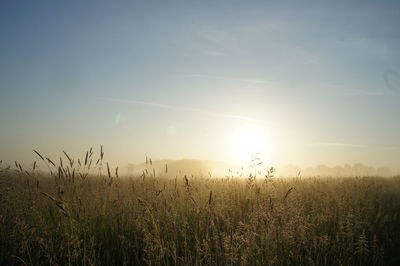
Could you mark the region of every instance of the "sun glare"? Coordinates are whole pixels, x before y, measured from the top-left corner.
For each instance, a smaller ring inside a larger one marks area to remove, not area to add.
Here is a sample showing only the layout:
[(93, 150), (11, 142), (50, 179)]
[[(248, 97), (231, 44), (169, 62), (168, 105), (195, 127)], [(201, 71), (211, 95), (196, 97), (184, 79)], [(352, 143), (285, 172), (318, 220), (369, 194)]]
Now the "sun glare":
[(261, 129), (254, 125), (246, 125), (248, 126), (243, 126), (236, 130), (233, 137), (233, 145), (235, 150), (235, 154), (236, 160), (240, 162), (240, 163), (247, 162), (251, 159), (252, 154), (259, 152), (265, 155), (265, 153), (267, 146), (267, 141), (268, 139), (266, 133), (261, 130)]

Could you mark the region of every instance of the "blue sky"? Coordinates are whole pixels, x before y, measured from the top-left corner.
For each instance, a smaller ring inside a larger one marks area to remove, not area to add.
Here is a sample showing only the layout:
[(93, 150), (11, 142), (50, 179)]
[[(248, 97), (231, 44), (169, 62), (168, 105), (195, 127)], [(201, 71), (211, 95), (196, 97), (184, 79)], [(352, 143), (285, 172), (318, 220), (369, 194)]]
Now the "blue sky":
[(54, 156), (65, 150), (78, 155), (91, 146), (104, 145), (110, 157), (121, 164), (138, 161), (147, 155), (157, 158), (188, 158), (222, 160), (234, 160), (238, 140), (231, 136), (249, 125), (268, 140), (258, 148), (272, 163), (293, 163), (302, 165), (360, 163), (398, 168), (400, 160), (400, 29), (400, 3), (394, 1), (276, 1), (2, 1), (0, 11), (0, 159), (31, 161), (33, 147)]

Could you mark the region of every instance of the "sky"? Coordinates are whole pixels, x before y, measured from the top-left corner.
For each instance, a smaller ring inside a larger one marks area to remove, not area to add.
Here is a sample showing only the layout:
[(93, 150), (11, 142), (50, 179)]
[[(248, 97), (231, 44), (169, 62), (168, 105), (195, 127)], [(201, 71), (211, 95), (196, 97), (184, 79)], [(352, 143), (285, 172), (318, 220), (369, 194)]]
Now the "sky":
[(400, 2), (394, 1), (149, 1), (1, 1), (0, 9), (0, 160), (30, 162), (36, 159), (33, 148), (49, 156), (60, 156), (63, 150), (81, 158), (88, 148), (103, 145), (108, 160), (120, 164), (143, 161), (144, 157), (178, 159), (184, 158), (242, 162), (255, 150), (270, 164), (295, 164), (308, 167), (320, 164), (333, 165), (356, 163), (400, 169)]

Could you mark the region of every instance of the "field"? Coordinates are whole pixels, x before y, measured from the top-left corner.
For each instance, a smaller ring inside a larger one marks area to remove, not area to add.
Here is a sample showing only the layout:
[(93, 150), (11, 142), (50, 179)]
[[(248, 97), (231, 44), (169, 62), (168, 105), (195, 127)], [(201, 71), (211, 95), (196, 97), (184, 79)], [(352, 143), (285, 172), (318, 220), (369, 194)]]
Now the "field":
[(400, 178), (361, 177), (357, 178), (332, 177), (328, 178), (305, 177), (281, 178), (250, 174), (246, 178), (232, 177), (219, 178), (188, 176), (153, 176), (151, 171), (135, 177), (118, 177), (118, 169), (111, 170), (103, 160), (103, 153), (93, 168), (89, 162), (92, 155), (91, 150), (83, 161), (75, 162), (70, 158), (56, 166), (51, 160), (44, 157), (42, 163), (48, 165), (49, 173), (35, 169), (25, 170), (16, 163), (18, 171), (1, 167), (0, 180), (0, 265), (395, 265), (400, 263)]

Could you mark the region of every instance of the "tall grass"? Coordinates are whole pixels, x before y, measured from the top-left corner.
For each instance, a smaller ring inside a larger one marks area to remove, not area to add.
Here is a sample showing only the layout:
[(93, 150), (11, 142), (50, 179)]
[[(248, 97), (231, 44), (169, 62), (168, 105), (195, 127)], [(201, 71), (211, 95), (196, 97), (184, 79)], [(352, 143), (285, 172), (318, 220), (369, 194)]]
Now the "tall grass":
[(0, 265), (227, 265), (397, 265), (400, 261), (400, 178), (361, 177), (357, 178), (273, 178), (271, 173), (262, 178), (253, 173), (246, 178), (221, 178), (157, 175), (151, 171), (136, 177), (118, 177), (118, 171), (103, 163), (103, 150), (96, 161), (90, 149), (82, 161), (73, 159), (66, 154), (58, 163), (38, 153), (39, 159), (48, 166), (49, 173), (40, 172), (35, 169), (25, 170), (16, 162), (16, 170), (0, 168)]

